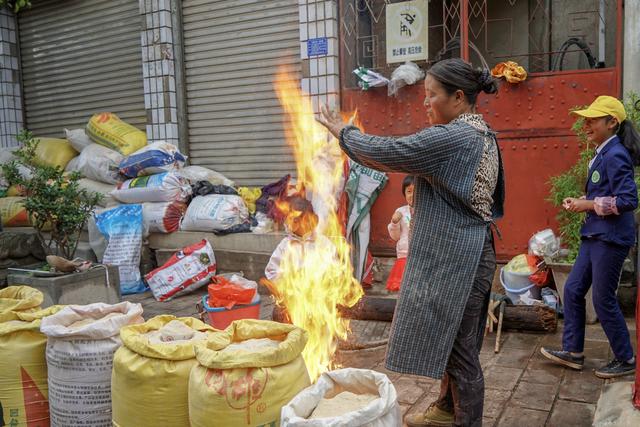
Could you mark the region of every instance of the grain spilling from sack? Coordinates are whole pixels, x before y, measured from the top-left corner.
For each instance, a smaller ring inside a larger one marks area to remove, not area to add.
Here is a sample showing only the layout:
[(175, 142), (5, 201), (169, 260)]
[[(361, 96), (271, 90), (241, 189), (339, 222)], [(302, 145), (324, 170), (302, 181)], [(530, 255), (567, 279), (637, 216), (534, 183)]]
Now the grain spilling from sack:
[(309, 418), (310, 419), (338, 417), (350, 412), (356, 411), (365, 407), (370, 403), (380, 397), (372, 394), (357, 394), (346, 391), (340, 393), (332, 398), (323, 398), (318, 405)]

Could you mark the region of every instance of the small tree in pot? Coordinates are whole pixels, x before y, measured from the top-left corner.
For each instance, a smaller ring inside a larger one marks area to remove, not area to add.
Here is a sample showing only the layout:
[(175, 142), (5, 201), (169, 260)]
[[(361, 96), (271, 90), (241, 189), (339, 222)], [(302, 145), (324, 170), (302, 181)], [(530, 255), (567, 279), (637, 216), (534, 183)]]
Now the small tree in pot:
[[(39, 239), (47, 255), (58, 255), (68, 259), (72, 259), (77, 248), (80, 235), (88, 219), (102, 196), (96, 193), (90, 193), (79, 187), (80, 173), (74, 172), (65, 174), (61, 168), (41, 164), (37, 162), (36, 149), (39, 142), (29, 131), (22, 131), (18, 137), (21, 147), (14, 152), (15, 160), (1, 166), (5, 178), (12, 184), (20, 186), (25, 194), (24, 205)], [(29, 173), (24, 173), (27, 168)]]

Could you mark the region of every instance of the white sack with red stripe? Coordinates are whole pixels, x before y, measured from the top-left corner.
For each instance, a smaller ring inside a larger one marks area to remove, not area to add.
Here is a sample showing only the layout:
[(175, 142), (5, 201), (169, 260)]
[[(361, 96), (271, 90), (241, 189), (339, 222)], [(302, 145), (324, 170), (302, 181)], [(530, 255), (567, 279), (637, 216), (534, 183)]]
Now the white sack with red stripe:
[(162, 266), (148, 273), (145, 279), (157, 301), (167, 301), (176, 296), (191, 292), (207, 284), (212, 276), (216, 275), (216, 263), (214, 253), (211, 244), (205, 239), (197, 243), (189, 246), (176, 253)]

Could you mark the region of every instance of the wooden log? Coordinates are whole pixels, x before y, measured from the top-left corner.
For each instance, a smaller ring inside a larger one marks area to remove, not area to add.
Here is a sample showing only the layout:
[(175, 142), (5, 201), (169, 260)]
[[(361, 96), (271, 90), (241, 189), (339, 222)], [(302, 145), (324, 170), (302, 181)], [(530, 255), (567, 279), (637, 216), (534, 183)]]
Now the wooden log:
[(340, 312), (343, 317), (351, 319), (364, 320), (387, 321), (392, 321), (396, 304), (396, 298), (383, 297), (377, 296), (371, 296), (365, 295), (356, 305), (350, 308), (344, 307), (340, 307)]
[(554, 332), (557, 328), (557, 313), (551, 308), (546, 306), (538, 305), (529, 306), (527, 305), (507, 305), (504, 310), (503, 329), (511, 329), (546, 332)]

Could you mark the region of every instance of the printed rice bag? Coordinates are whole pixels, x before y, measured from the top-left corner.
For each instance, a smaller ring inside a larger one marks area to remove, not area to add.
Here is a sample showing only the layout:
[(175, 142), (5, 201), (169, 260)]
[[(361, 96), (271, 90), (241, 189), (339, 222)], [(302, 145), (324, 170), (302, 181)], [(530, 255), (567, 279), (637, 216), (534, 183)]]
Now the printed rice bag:
[(147, 274), (145, 278), (156, 300), (161, 301), (167, 301), (176, 296), (191, 292), (205, 285), (216, 272), (216, 263), (214, 253), (210, 243), (205, 238), (200, 242), (184, 248), (175, 254), (163, 265)]
[(112, 193), (113, 197), (123, 203), (139, 203), (154, 202), (185, 201), (191, 194), (191, 188), (185, 180), (174, 173), (170, 172), (166, 172), (160, 174), (145, 176), (128, 180), (119, 184)]
[(246, 222), (249, 216), (247, 206), (241, 197), (236, 195), (227, 195), (211, 194), (213, 195), (198, 196), (193, 199), (187, 210), (182, 224), (181, 229), (185, 231), (223, 231)]
[(180, 153), (177, 147), (172, 144), (164, 142), (157, 142), (144, 147), (125, 158), (119, 165), (120, 173), (127, 177), (132, 178), (172, 171), (181, 168), (186, 160), (186, 156)]
[(106, 112), (93, 115), (86, 127), (86, 133), (94, 142), (117, 151), (126, 156), (138, 150), (147, 144), (147, 140), (146, 133), (119, 119), (115, 114)]
[(187, 209), (187, 205), (182, 202), (160, 202), (156, 203), (143, 203), (143, 218), (145, 229), (150, 233), (170, 233), (178, 231), (181, 222)]

